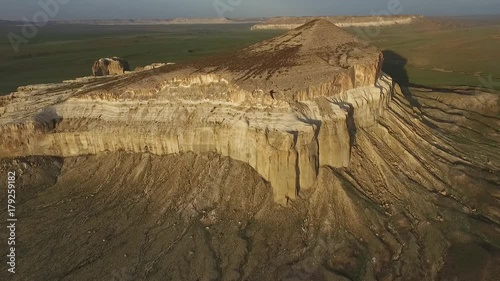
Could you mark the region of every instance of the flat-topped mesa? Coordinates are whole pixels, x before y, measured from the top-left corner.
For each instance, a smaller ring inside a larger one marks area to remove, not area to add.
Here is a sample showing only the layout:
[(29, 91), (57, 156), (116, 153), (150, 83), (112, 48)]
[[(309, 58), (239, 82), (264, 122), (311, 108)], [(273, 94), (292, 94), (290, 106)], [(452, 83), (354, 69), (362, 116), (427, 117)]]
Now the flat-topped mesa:
[(0, 157), (13, 157), (33, 155), (46, 155), (67, 157), (120, 150), (158, 154), (215, 152), (249, 164), (272, 185), (275, 198), (278, 203), (287, 203), (287, 198), (294, 199), (298, 190), (310, 188), (315, 181), (320, 166), (345, 167), (349, 165), (351, 147), (355, 141), (355, 130), (374, 124), (389, 103), (393, 89), (392, 79), (379, 71), (382, 60), (381, 52), (326, 21), (318, 19), (279, 37), (257, 44), (225, 57), (208, 59), (188, 64), (166, 65), (159, 68), (109, 77), (79, 79), (58, 84), (23, 87), (9, 96), (0, 98)]
[(386, 16), (330, 16), (308, 17), (280, 17), (272, 18), (263, 22), (258, 23), (251, 27), (252, 30), (267, 30), (271, 29), (280, 30), (290, 30), (298, 27), (312, 20), (317, 19), (327, 20), (340, 27), (356, 27), (379, 26), (383, 26), (403, 24), (409, 24), (424, 17), (416, 15), (388, 15)]

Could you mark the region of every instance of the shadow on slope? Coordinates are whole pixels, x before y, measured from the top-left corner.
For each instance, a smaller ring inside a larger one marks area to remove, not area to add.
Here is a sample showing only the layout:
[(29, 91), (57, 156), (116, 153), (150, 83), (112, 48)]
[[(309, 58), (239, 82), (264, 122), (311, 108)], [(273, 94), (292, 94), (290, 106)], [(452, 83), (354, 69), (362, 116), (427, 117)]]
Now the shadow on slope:
[(420, 103), (415, 99), (413, 97), (408, 87), (413, 86), (410, 82), (409, 76), (406, 67), (408, 60), (396, 52), (391, 50), (383, 50), (384, 62), (382, 70), (394, 79), (394, 81), (400, 85), (403, 93), (405, 97), (412, 106), (420, 109), (421, 107)]
[(410, 100), (413, 106), (417, 106), (416, 100), (412, 98), (409, 88), (418, 88), (427, 91), (446, 93), (450, 93), (462, 95), (472, 95), (471, 91), (479, 90), (489, 92), (491, 92), (493, 86), (490, 87), (478, 85), (476, 88), (469, 85), (463, 85), (446, 87), (448, 85), (438, 86), (432, 86), (424, 85), (412, 82), (412, 80), (406, 68), (408, 63), (408, 59), (400, 54), (393, 50), (383, 50), (384, 62), (382, 70), (394, 79), (394, 81), (400, 85), (406, 98)]

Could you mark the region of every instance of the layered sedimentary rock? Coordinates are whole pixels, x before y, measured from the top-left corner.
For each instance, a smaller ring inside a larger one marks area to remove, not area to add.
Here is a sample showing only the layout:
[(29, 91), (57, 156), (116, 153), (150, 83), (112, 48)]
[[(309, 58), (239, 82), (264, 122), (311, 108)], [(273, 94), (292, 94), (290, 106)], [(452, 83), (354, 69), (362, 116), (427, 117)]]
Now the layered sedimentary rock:
[[(396, 90), (390, 103), (374, 126), (358, 128), (349, 166), (341, 168), (320, 167), (316, 183), (284, 208), (273, 202), (272, 186), (247, 164), (215, 153), (157, 155), (119, 151), (63, 158), (42, 156), (0, 159), (0, 174), (16, 172), (17, 199), (16, 213), (21, 223), (17, 235), (22, 255), (12, 280), (240, 280), (263, 281), (292, 280), (297, 281), (326, 280), (470, 280), (485, 281), (497, 279), (500, 260), (500, 217), (499, 192), (500, 180), (499, 95), (465, 90), (448, 89), (443, 93), (413, 89), (405, 95)], [(0, 235), (7, 237), (7, 228), (1, 228)], [(7, 196), (2, 196), (0, 204), (7, 205)], [(7, 263), (2, 263), (0, 269), (7, 270)]]
[(279, 29), (290, 30), (296, 28), (312, 20), (317, 19), (327, 20), (340, 27), (356, 27), (379, 26), (383, 26), (403, 24), (409, 24), (422, 17), (421, 16), (409, 15), (396, 16), (391, 16), (332, 16), (310, 17), (281, 17), (273, 18), (255, 25), (250, 29), (255, 30)]
[[(474, 89), (404, 89), (404, 93), (379, 71), (380, 53), (321, 20), (230, 56), (183, 65), (173, 65), (110, 77), (85, 77), (59, 84), (20, 87), (18, 92), (0, 99), (0, 174), (16, 172), (16, 213), (21, 227), (16, 231), (21, 255), (13, 280), (297, 280), (496, 280), (500, 261), (500, 140), (499, 95)], [(2, 228), (0, 236), (8, 237), (7, 228)], [(0, 204), (7, 205), (7, 196), (2, 196)], [(0, 271), (7, 270), (7, 263), (1, 263)], [(272, 201), (287, 203), (285, 208)]]
[(392, 79), (379, 71), (382, 60), (381, 52), (341, 30), (328, 21), (316, 20), (284, 35), (252, 46), (222, 60), (216, 58), (184, 65), (167, 65), (156, 69), (114, 77), (76, 81), (52, 85), (26, 87), (2, 100), (0, 130), (5, 137), (0, 145), (0, 157), (16, 157), (29, 155), (74, 156), (110, 151), (148, 152), (160, 155), (187, 152), (215, 152), (249, 164), (273, 186), (275, 200), (281, 203), (296, 197), (298, 191), (313, 186), (321, 166), (348, 167), (356, 130), (373, 125), (389, 103), (393, 89)]

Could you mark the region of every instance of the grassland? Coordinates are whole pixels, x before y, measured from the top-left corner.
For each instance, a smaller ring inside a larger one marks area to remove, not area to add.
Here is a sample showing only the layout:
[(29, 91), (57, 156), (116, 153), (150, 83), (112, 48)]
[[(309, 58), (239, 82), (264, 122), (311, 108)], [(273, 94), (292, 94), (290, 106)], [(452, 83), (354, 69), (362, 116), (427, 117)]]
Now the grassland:
[[(0, 25), (0, 94), (9, 93), (21, 85), (56, 82), (68, 79), (90, 75), (92, 63), (99, 57), (120, 56), (126, 58), (133, 68), (156, 62), (182, 62), (206, 56), (228, 52), (275, 36), (285, 31), (250, 31), (250, 24), (234, 24), (230, 25), (169, 25), (147, 26), (117, 26), (61, 25), (47, 26), (41, 29), (38, 35), (27, 44), (20, 47), (20, 53), (15, 53), (6, 36), (9, 31), (20, 33), (20, 27)], [(433, 87), (440, 86), (469, 86), (500, 89), (500, 22), (494, 21), (487, 24), (454, 24), (441, 20), (426, 20), (415, 24), (381, 27), (376, 34), (359, 29), (347, 30), (370, 41), (384, 51), (387, 59), (383, 69), (403, 83)]]
[(500, 89), (500, 19), (487, 22), (456, 18), (452, 20), (447, 18), (439, 18), (435, 19), (428, 19), (409, 25), (400, 25), (381, 28), (371, 36), (362, 29), (349, 29), (353, 33), (359, 35), (385, 51), (386, 63), (383, 70), (395, 77), (405, 80), (403, 76), (407, 75), (409, 84), (429, 86), (467, 86)]

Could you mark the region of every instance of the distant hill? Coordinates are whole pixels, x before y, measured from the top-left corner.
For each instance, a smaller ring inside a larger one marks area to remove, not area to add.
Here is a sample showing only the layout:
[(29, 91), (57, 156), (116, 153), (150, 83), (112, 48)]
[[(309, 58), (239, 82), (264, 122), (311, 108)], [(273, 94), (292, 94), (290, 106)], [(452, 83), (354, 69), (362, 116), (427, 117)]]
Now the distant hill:
[(159, 25), (182, 24), (223, 24), (246, 23), (257, 23), (266, 19), (244, 18), (239, 19), (219, 18), (175, 18), (173, 19), (121, 19), (99, 20), (64, 20), (54, 21), (55, 24), (75, 24), (98, 25)]
[(15, 25), (20, 23), (16, 21), (4, 20), (0, 19), (0, 25)]
[(414, 15), (399, 15), (395, 16), (330, 16), (308, 17), (276, 17), (257, 24), (252, 27), (252, 30), (267, 29), (293, 29), (308, 22), (316, 19), (320, 19), (329, 21), (340, 27), (361, 26), (377, 26), (401, 24), (408, 24), (417, 19), (422, 18), (422, 16)]

